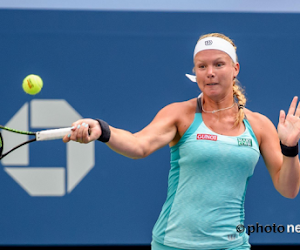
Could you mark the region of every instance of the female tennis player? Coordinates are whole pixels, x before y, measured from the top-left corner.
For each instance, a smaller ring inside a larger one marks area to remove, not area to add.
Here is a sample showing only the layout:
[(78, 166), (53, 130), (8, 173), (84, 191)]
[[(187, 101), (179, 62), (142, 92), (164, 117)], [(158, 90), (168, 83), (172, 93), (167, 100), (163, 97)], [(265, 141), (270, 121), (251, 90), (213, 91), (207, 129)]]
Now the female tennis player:
[(299, 191), (300, 179), (298, 152), (298, 143), (300, 136), (300, 109), (297, 96), (293, 98), (287, 116), (284, 111), (280, 111), (278, 127), (277, 132), (271, 121), (263, 115), (245, 108), (246, 99), (238, 84), (237, 77), (240, 67), (237, 58), (235, 44), (223, 34), (214, 33), (201, 36), (194, 50), (194, 66), (195, 76), (188, 76), (191, 80), (196, 81), (202, 93), (199, 97), (184, 102), (171, 104), (161, 109), (151, 123), (139, 132), (133, 134), (127, 131), (109, 126), (104, 120), (82, 119), (73, 124), (74, 128), (71, 134), (64, 137), (64, 143), (71, 140), (83, 143), (88, 143), (97, 139), (104, 142), (113, 150), (120, 154), (134, 159), (143, 158), (169, 143), (171, 151), (171, 167), (169, 177), (167, 198), (153, 230), (152, 250), (187, 249), (230, 249), (239, 250), (250, 249), (248, 236), (243, 228), (244, 218), (244, 204), (247, 182), (252, 175), (260, 155), (262, 155), (275, 187), (278, 192), (285, 197), (292, 198), (296, 197)]

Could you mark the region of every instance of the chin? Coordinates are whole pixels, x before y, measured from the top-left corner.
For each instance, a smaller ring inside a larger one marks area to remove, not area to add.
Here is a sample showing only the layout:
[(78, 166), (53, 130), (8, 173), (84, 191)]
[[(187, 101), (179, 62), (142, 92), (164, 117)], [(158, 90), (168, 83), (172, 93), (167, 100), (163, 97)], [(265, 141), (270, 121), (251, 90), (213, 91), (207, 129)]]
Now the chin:
[(211, 97), (216, 96), (220, 96), (221, 94), (221, 92), (219, 91), (213, 91), (209, 90), (211, 91), (203, 91), (203, 95), (204, 94), (207, 96)]
[(217, 92), (218, 91), (214, 92), (209, 91), (211, 92), (206, 91), (208, 92), (204, 92), (203, 94), (209, 98), (214, 100), (216, 101), (224, 98), (226, 95), (225, 93)]

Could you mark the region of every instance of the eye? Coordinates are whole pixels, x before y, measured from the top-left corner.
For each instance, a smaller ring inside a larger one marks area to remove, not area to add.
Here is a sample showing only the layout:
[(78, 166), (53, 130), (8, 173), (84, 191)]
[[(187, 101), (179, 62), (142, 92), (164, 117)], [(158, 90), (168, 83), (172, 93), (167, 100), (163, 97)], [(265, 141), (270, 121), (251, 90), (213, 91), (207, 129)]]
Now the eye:
[(201, 64), (199, 64), (198, 67), (200, 69), (205, 69), (205, 65)]
[(217, 64), (216, 62), (216, 67), (222, 67), (224, 64), (225, 63), (219, 62)]

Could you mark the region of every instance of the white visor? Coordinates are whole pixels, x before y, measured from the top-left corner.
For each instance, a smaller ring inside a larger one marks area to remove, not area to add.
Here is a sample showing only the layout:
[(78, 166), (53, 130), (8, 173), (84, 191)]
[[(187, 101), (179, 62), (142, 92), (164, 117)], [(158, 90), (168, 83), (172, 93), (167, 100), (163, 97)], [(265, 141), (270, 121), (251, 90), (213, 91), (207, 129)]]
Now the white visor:
[(198, 41), (198, 42), (196, 45), (194, 52), (194, 56), (195, 58), (196, 54), (200, 52), (200, 51), (213, 49), (222, 51), (226, 53), (230, 56), (234, 63), (236, 63), (236, 54), (235, 49), (232, 44), (224, 39), (217, 37), (208, 37)]
[[(199, 40), (196, 45), (194, 51), (194, 56), (195, 58), (196, 54), (200, 52), (200, 51), (213, 49), (222, 51), (228, 54), (231, 58), (234, 63), (236, 63), (237, 59), (236, 53), (235, 49), (232, 44), (224, 39), (217, 37), (206, 37), (206, 38)], [(187, 74), (186, 75), (191, 81), (196, 82), (196, 76)]]

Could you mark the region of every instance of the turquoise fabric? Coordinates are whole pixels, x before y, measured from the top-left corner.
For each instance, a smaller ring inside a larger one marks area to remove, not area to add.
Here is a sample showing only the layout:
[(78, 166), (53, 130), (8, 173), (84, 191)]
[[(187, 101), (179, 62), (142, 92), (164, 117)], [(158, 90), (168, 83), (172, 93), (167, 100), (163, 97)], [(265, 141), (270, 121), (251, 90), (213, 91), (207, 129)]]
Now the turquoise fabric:
[(250, 178), (252, 176), (260, 154), (258, 143), (249, 123), (245, 118), (244, 122), (246, 129), (240, 136), (224, 136), (211, 131), (203, 122), (201, 113), (196, 113), (192, 124), (177, 144), (171, 148), (171, 168), (169, 173), (167, 198), (153, 230), (153, 240), (160, 244), (181, 249), (217, 249), (234, 248), (248, 243), (248, 236), (245, 231), (241, 233), (237, 232), (236, 227), (244, 222), (244, 203), (247, 185)]
[[(151, 250), (185, 250), (179, 248), (171, 247), (161, 244), (155, 241), (152, 241), (151, 244)], [(251, 248), (250, 243), (249, 245), (248, 241), (245, 241), (244, 244), (235, 248), (219, 249), (217, 250), (250, 250)], [(211, 250), (210, 248), (209, 250)]]

